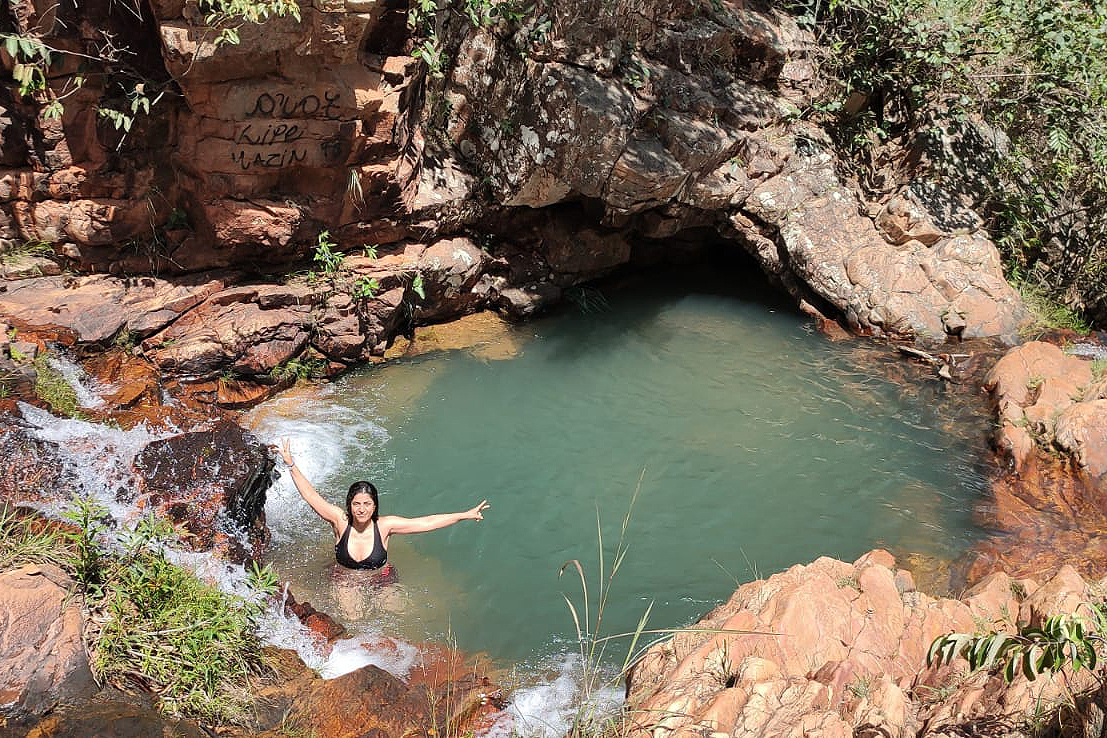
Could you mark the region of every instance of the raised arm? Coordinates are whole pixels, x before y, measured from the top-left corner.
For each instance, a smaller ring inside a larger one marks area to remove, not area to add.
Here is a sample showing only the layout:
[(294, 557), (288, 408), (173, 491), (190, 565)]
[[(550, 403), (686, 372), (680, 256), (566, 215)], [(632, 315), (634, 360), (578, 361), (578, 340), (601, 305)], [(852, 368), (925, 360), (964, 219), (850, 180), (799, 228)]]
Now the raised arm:
[(345, 512), (339, 507), (326, 501), (314, 488), (294, 462), (290, 449), (290, 443), (288, 439), (282, 439), (280, 451), (283, 460), (289, 465), (291, 476), (297, 490), (301, 496), (321, 518), (331, 524), (337, 533), (341, 529), (345, 519)]
[(398, 516), (382, 516), (377, 523), (383, 528), (382, 535), (421, 533), (443, 528), (465, 520), (483, 520), (483, 510), (490, 506), (486, 499), (470, 510), (461, 512), (430, 515), (414, 518), (405, 518)]

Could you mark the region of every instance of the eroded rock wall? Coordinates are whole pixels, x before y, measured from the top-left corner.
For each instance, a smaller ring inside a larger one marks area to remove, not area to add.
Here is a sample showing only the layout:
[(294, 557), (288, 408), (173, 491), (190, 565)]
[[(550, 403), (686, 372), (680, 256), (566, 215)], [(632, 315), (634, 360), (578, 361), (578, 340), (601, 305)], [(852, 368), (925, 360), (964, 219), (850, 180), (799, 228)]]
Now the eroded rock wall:
[[(810, 313), (844, 321), (860, 332), (928, 340), (995, 335), (1011, 339), (1026, 313), (1001, 274), (998, 254), (972, 214), (927, 181), (913, 183), (887, 202), (868, 203), (841, 177), (825, 133), (802, 119), (816, 92), (814, 39), (769, 3), (544, 1), (525, 8), (506, 1), (481, 18), (449, 3), (430, 22), (436, 61), (427, 66), (414, 59), (405, 3), (394, 0), (316, 0), (300, 3), (300, 15), (239, 26), (240, 44), (220, 44), (196, 0), (159, 0), (132, 8), (104, 1), (56, 12), (27, 0), (11, 5), (16, 30), (74, 52), (103, 57), (106, 39), (140, 49), (144, 82), (123, 95), (111, 85), (119, 60), (100, 61), (100, 74), (72, 93), (72, 53), (50, 67), (49, 90), (31, 101), (6, 88), (8, 117), (0, 178), (0, 228), (9, 245), (25, 241), (49, 244), (55, 257), (83, 270), (166, 275), (234, 266), (231, 282), (287, 270), (289, 261), (309, 254), (320, 231), (327, 230), (340, 250), (374, 247), (394, 252), (466, 234), (490, 254), (474, 275), (423, 302), (423, 321), (490, 306), (523, 316), (559, 298), (563, 289), (667, 249), (665, 238), (714, 239), (745, 250)], [(155, 104), (125, 135), (97, 111), (133, 99), (142, 90)], [(321, 352), (350, 361), (380, 341), (362, 330), (353, 344)], [(54, 97), (65, 101), (61, 119), (46, 120), (44, 107)]]

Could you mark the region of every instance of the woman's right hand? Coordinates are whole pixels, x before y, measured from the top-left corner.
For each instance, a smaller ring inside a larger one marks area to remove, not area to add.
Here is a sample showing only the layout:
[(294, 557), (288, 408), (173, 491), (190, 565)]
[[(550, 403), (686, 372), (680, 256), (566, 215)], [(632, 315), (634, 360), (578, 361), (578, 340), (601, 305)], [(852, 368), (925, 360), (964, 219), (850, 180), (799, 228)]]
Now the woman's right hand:
[(295, 464), (291, 452), (289, 439), (286, 438), (281, 440), (280, 452), (282, 459), (287, 465), (292, 466)]

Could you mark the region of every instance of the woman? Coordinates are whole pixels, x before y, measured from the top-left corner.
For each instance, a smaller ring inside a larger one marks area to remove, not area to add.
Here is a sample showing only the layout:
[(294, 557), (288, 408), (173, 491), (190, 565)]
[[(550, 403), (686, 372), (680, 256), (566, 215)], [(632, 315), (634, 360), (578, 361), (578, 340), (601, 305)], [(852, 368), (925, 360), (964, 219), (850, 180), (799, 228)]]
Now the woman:
[(284, 462), (289, 465), (292, 478), (299, 493), (318, 515), (332, 526), (335, 537), (335, 556), (338, 564), (349, 569), (379, 569), (386, 565), (388, 542), (391, 535), (419, 533), (440, 529), (465, 520), (483, 520), (482, 512), (489, 507), (487, 500), (464, 512), (431, 515), (414, 518), (406, 518), (392, 515), (378, 516), (377, 490), (371, 483), (364, 481), (355, 482), (349, 489), (346, 498), (345, 510), (324, 500), (297, 467), (292, 456), (288, 439), (283, 439), (280, 451)]

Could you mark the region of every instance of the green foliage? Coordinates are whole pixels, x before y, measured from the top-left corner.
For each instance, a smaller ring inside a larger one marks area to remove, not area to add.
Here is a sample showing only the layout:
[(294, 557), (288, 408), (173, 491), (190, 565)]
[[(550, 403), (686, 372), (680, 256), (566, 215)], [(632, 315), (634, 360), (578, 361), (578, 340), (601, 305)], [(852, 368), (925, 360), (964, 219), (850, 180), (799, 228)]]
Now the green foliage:
[(335, 251), (337, 244), (329, 240), (329, 231), (324, 230), (317, 236), (317, 244), (314, 251), (313, 261), (318, 264), (322, 273), (329, 276), (335, 274), (341, 266), (344, 256), (340, 253)]
[(14, 509), (6, 505), (0, 505), (0, 571), (5, 571), (29, 563), (43, 563), (55, 561), (65, 545), (65, 541), (61, 533), (38, 522), (33, 517), (17, 515)]
[(829, 52), (821, 65), (830, 83), (827, 95), (806, 114), (832, 119), (837, 147), (862, 171), (872, 162), (873, 148), (893, 137), (904, 141), (925, 133), (933, 139), (979, 127), (999, 132), (998, 143), (980, 155), (994, 159), (982, 185), (989, 226), (1011, 270), (1043, 277), (1049, 295), (1078, 306), (1107, 308), (1107, 52), (1107, 0), (1060, 0), (1048, 3), (1025, 0), (792, 0), (790, 6), (802, 24), (812, 27)]
[(200, 0), (199, 6), (204, 15), (205, 23), (219, 32), (213, 41), (215, 46), (226, 44), (237, 45), (240, 41), (239, 29), (246, 23), (259, 24), (273, 17), (291, 17), (300, 23), (301, 17), (299, 6), (296, 0)]
[(106, 529), (104, 510), (89, 500), (79, 500), (69, 517), (80, 529), (73, 535), (75, 552), (72, 566), (90, 612), (90, 627), (86, 630), (93, 669), (98, 678), (122, 686), (136, 681), (158, 696), (159, 705), (164, 713), (196, 718), (211, 724), (242, 722), (249, 707), (248, 688), (251, 678), (262, 670), (256, 620), (264, 609), (264, 599), (275, 590), (276, 578), (268, 568), (251, 570), (247, 587), (257, 595), (250, 601), (221, 591), (167, 560), (163, 544), (174, 531), (169, 523), (149, 515), (121, 537), (122, 555), (110, 555), (104, 541)]
[(46, 86), (46, 72), (52, 61), (51, 50), (38, 39), (30, 36), (4, 33), (0, 35), (0, 39), (6, 52), (13, 60), (12, 77), (19, 86), (19, 94), (23, 97), (31, 97), (36, 93), (44, 90)]
[(1090, 368), (1093, 378), (1096, 381), (1102, 380), (1107, 374), (1107, 358), (1100, 358), (1092, 360)]
[(270, 377), (276, 381), (284, 381), (288, 379), (300, 380), (320, 377), (324, 375), (326, 366), (324, 360), (299, 357), (290, 359), (273, 368), (270, 372)]
[(48, 257), (54, 254), (52, 243), (35, 239), (30, 239), (19, 245), (6, 249), (0, 256), (0, 263), (7, 264), (13, 264), (18, 262), (27, 257)]
[(417, 273), (413, 277), (411, 287), (412, 291), (421, 299), (426, 299), (424, 284), (422, 275)]
[(102, 596), (106, 573), (106, 557), (98, 540), (107, 530), (106, 522), (109, 518), (107, 510), (88, 497), (78, 497), (73, 500), (71, 509), (63, 516), (77, 527), (70, 537), (72, 552), (70, 564), (75, 579), (87, 597), (98, 598)]
[(52, 412), (70, 418), (83, 418), (76, 392), (66, 379), (60, 372), (49, 365), (49, 354), (43, 352), (34, 361), (34, 365), (37, 375), (35, 390), (36, 395), (49, 406)]
[[(1096, 642), (1103, 639), (1089, 630), (1082, 619), (1073, 615), (1061, 614), (1049, 618), (1040, 628), (1022, 627), (1016, 634), (991, 632), (984, 634), (951, 633), (935, 638), (927, 654), (927, 665), (947, 663), (959, 656), (965, 658), (973, 671), (984, 669), (1000, 669), (1006, 682), (1012, 682), (1019, 673), (1032, 682), (1042, 673), (1053, 674), (1067, 667), (1077, 673), (1083, 668), (1094, 670), (1098, 661)], [(1094, 608), (1099, 614), (1098, 619), (1102, 620), (1103, 614), (1102, 604)]]
[(1033, 324), (1026, 329), (1030, 332), (1039, 332), (1045, 330), (1069, 330), (1083, 334), (1088, 333), (1092, 327), (1077, 312), (1053, 298), (1046, 287), (1026, 281), (1013, 280), (1013, 285), (1019, 293), (1033, 318)]
[(367, 300), (372, 299), (380, 288), (380, 284), (377, 279), (366, 276), (362, 276), (355, 280), (351, 286), (350, 294), (356, 300)]
[(436, 78), (444, 78), (443, 55), (442, 49), (436, 36), (431, 36), (419, 42), (412, 53), (413, 58), (417, 59), (425, 64), (429, 73)]

